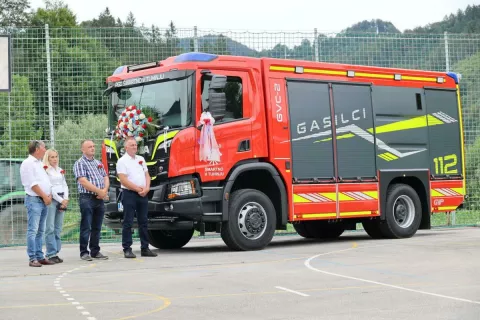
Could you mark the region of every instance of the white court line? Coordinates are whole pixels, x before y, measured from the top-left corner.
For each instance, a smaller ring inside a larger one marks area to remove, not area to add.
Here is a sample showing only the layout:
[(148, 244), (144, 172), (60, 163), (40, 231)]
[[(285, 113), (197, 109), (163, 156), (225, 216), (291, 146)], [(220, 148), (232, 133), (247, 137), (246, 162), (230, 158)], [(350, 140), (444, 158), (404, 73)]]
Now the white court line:
[(279, 289), (292, 293), (302, 296), (307, 297), (310, 295), (306, 294), (296, 291), (286, 288), (278, 286), (274, 287), (278, 289)]
[[(433, 293), (424, 291), (416, 290), (408, 288), (375, 281), (354, 277), (344, 275), (325, 271), (316, 268), (311, 266), (310, 262), (314, 259), (325, 254), (319, 254), (309, 258), (304, 262), (305, 266), (311, 270), (329, 275), (340, 277), (353, 280), (374, 284), (401, 290), (432, 296), (449, 299), (459, 301), (475, 304), (480, 304), (480, 301), (477, 301), (466, 299), (438, 294)], [(355, 248), (350, 248), (346, 250), (354, 249)], [(341, 251), (346, 251), (345, 249)]]

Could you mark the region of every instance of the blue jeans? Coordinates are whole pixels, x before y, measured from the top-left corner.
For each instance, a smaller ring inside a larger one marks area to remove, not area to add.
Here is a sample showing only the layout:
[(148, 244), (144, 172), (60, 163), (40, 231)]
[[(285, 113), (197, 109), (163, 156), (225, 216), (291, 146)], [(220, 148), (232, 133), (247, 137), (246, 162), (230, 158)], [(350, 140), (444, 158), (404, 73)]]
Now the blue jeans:
[(30, 261), (39, 260), (44, 260), (44, 254), (42, 250), (45, 227), (48, 208), (40, 197), (35, 197), (27, 195), (25, 197), (25, 206), (27, 210), (27, 253)]
[(90, 256), (95, 257), (100, 250), (99, 241), (100, 243), (100, 236), (105, 210), (103, 199), (97, 199), (95, 195), (85, 194), (79, 194), (79, 202), (81, 214), (80, 231), (80, 256), (89, 253), (87, 246), (89, 245), (90, 252)]
[(60, 203), (52, 199), (52, 203), (48, 207), (48, 212), (46, 220), (45, 242), (46, 244), (46, 257), (49, 258), (56, 256), (61, 249), (61, 239), (60, 237), (63, 225), (64, 215), (64, 211), (59, 211), (56, 206)]
[(148, 239), (147, 228), (148, 197), (142, 197), (136, 192), (128, 190), (123, 190), (123, 198), (122, 202), (124, 209), (124, 216), (122, 232), (122, 246), (124, 251), (131, 248), (132, 242), (132, 227), (134, 215), (136, 214), (141, 244), (141, 249), (148, 249), (149, 245)]

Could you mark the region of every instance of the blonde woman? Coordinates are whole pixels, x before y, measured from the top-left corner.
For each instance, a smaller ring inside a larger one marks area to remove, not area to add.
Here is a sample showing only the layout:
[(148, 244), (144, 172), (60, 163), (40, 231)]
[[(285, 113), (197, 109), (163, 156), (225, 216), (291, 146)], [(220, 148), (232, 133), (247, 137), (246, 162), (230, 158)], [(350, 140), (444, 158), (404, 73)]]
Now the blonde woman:
[(43, 160), (44, 168), (49, 176), (52, 187), (52, 202), (48, 207), (48, 212), (46, 220), (45, 242), (46, 246), (46, 258), (51, 261), (57, 263), (63, 262), (64, 261), (57, 256), (61, 249), (61, 240), (60, 236), (62, 231), (63, 225), (64, 213), (68, 205), (69, 191), (65, 177), (65, 171), (58, 166), (59, 162), (59, 156), (57, 151), (53, 149), (46, 150)]

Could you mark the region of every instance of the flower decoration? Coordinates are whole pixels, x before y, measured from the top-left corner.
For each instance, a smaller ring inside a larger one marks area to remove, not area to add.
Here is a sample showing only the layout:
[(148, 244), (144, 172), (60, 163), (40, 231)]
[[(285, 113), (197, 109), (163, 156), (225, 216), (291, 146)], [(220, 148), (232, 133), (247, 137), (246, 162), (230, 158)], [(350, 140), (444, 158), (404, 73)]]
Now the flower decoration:
[(103, 166), (102, 164), (98, 164), (98, 168), (100, 169), (104, 167)]
[(65, 175), (65, 170), (62, 169), (60, 172), (61, 174)]
[(143, 163), (142, 159), (141, 161), (140, 159), (139, 164), (142, 165)]
[(44, 170), (47, 170), (49, 168), (47, 167), (49, 166), (45, 165), (43, 166)]
[(116, 128), (114, 132), (115, 135), (118, 140), (123, 140), (130, 136), (134, 137), (137, 142), (142, 141), (145, 134), (145, 130), (147, 129), (147, 125), (153, 121), (152, 117), (146, 117), (144, 113), (136, 106), (132, 105), (127, 107), (119, 116)]

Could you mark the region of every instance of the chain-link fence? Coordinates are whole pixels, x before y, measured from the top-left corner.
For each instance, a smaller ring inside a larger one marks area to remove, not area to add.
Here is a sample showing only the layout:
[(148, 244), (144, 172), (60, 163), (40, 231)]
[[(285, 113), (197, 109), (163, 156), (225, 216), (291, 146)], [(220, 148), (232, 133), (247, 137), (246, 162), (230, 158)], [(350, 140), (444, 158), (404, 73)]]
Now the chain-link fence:
[[(13, 76), (11, 94), (0, 93), (0, 196), (0, 245), (24, 244), (26, 240), (26, 213), (23, 204), (15, 202), (16, 198), (24, 198), (19, 172), (20, 163), (27, 155), (27, 142), (33, 139), (41, 139), (60, 153), (60, 167), (65, 169), (70, 192), (70, 204), (65, 216), (63, 241), (78, 242), (80, 212), (77, 202), (77, 189), (72, 170), (73, 164), (80, 156), (80, 143), (82, 139), (93, 138), (97, 146), (97, 158), (100, 158), (100, 147), (107, 125), (107, 99), (101, 94), (106, 87), (105, 80), (118, 66), (158, 60), (184, 52), (193, 51), (259, 57), (266, 56), (280, 58), (442, 71), (453, 71), (462, 74), (461, 84), (467, 161), (467, 191), (470, 196), (464, 207), (453, 215), (438, 214), (433, 217), (433, 226), (458, 225), (475, 225), (480, 223), (480, 204), (478, 192), (480, 188), (480, 141), (479, 137), (480, 91), (478, 76), (480, 72), (480, 35), (449, 34), (321, 33), (314, 30), (307, 32), (285, 32), (213, 31), (196, 29), (178, 29), (174, 34), (169, 30), (138, 28), (21, 28), (2, 30), (11, 35)], [(104, 227), (102, 241), (118, 241), (120, 237)]]

